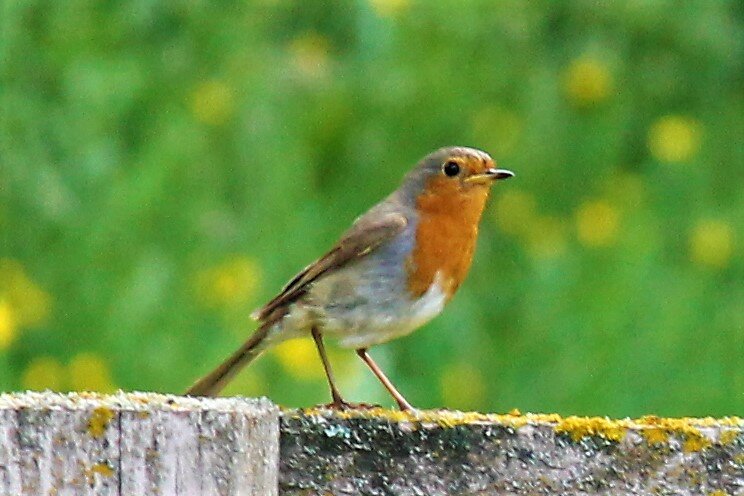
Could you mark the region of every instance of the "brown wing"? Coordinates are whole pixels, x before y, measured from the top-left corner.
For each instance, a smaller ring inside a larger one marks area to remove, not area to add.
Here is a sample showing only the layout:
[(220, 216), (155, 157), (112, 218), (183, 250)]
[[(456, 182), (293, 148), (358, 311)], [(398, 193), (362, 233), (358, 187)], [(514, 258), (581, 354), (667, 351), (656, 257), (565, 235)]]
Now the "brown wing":
[(282, 307), (294, 301), (306, 292), (309, 284), (325, 273), (343, 266), (350, 261), (366, 255), (388, 240), (404, 230), (407, 224), (407, 220), (403, 215), (395, 213), (389, 213), (372, 220), (368, 220), (372, 217), (361, 217), (333, 248), (320, 258), (308, 266), (287, 283), (280, 293), (263, 307), (252, 313), (252, 317), (258, 320), (264, 320), (278, 308)]

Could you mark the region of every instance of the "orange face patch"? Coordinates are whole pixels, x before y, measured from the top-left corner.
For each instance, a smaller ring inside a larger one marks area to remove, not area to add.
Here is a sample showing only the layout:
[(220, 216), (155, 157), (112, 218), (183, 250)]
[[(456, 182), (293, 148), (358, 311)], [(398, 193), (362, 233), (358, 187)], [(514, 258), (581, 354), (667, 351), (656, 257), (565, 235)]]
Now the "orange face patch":
[[(471, 264), (478, 233), (478, 226), (490, 189), (490, 185), (484, 184), (467, 185), (459, 178), (453, 178), (440, 174), (430, 178), (426, 184), (425, 191), (417, 198), (417, 209), (419, 217), (416, 233), (416, 243), (408, 261), (408, 290), (412, 296), (419, 297), (429, 289), (439, 273), (443, 291), (449, 300), (466, 276)], [(480, 174), (493, 165), (492, 161), (472, 156), (468, 161), (461, 157), (457, 161), (463, 169), (464, 177), (473, 174)]]

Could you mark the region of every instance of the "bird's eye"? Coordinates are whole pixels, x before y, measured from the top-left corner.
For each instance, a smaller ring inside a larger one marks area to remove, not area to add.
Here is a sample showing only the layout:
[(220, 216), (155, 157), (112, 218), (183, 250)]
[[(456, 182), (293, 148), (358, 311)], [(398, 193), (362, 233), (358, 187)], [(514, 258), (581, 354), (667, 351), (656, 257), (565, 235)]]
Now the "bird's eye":
[(443, 173), (449, 177), (453, 177), (459, 174), (460, 170), (460, 165), (453, 161), (448, 161), (443, 167)]

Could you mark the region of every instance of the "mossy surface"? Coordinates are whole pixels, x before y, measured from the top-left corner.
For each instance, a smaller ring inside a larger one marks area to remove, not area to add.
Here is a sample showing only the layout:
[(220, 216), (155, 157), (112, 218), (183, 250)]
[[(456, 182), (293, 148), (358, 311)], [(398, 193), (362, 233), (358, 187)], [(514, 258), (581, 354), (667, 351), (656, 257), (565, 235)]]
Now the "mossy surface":
[(466, 425), (491, 424), (517, 429), (527, 425), (540, 425), (551, 426), (557, 434), (567, 434), (574, 442), (589, 437), (599, 437), (611, 441), (621, 441), (628, 430), (638, 431), (649, 444), (656, 445), (663, 444), (669, 441), (670, 436), (675, 436), (685, 440), (685, 451), (697, 451), (710, 445), (700, 429), (714, 428), (721, 429), (719, 443), (733, 442), (744, 428), (744, 419), (734, 416), (720, 418), (706, 417), (663, 418), (649, 415), (634, 419), (613, 419), (606, 417), (561, 416), (557, 414), (541, 414), (529, 413), (523, 414), (517, 410), (504, 414), (454, 411), (446, 410), (421, 410), (406, 412), (381, 408), (359, 409), (337, 411), (322, 407), (315, 407), (302, 410), (285, 410), (285, 416), (319, 416), (327, 418), (379, 420), (395, 423), (407, 423), (414, 427), (424, 425), (434, 425), (444, 428), (453, 428)]
[(284, 411), (282, 421), (280, 487), (284, 494), (301, 494), (308, 489), (320, 494), (459, 494), (536, 494), (578, 491), (593, 494), (638, 494), (638, 488), (653, 494), (703, 494), (714, 491), (732, 491), (744, 483), (744, 471), (740, 459), (744, 444), (744, 422), (739, 417), (670, 419), (648, 416), (637, 419), (612, 419), (601, 417), (564, 417), (554, 414), (525, 414), (515, 411), (505, 414), (447, 411), (400, 412), (377, 408), (341, 411), (313, 408)]

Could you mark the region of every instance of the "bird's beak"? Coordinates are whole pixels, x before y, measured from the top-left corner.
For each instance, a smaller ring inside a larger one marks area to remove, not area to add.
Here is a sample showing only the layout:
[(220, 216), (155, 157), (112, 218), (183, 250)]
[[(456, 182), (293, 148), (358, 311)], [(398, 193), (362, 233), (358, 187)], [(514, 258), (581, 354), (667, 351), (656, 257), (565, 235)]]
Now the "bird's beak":
[(467, 182), (471, 182), (482, 183), (506, 179), (514, 177), (514, 173), (508, 170), (504, 169), (488, 168), (484, 173), (471, 176), (464, 180)]

